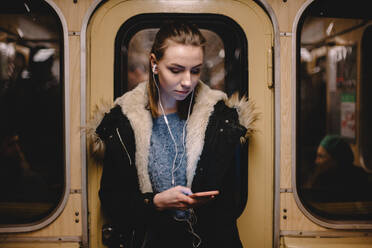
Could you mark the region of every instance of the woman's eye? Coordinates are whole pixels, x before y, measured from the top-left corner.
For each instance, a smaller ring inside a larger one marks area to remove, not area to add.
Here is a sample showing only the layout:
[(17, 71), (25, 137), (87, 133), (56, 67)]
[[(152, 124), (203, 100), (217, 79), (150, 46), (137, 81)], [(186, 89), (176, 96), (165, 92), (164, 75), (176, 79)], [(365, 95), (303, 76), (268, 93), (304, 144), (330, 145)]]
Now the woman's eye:
[(181, 70), (174, 68), (170, 68), (170, 70), (171, 72), (176, 74), (180, 72), (181, 72)]
[(191, 73), (194, 74), (199, 74), (200, 72), (200, 68), (196, 69), (191, 70)]
[[(169, 69), (172, 73), (177, 74), (183, 72), (184, 70), (176, 68), (169, 68)], [(189, 72), (192, 74), (200, 74), (200, 70), (201, 72), (200, 68), (196, 68), (198, 69), (193, 69)]]

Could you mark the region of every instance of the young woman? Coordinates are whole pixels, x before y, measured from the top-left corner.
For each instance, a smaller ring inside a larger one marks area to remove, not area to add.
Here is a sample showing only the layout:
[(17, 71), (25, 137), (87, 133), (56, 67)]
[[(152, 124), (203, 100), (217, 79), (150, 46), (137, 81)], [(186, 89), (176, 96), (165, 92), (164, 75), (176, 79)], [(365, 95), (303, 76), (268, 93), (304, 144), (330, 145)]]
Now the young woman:
[(123, 247), (143, 247), (147, 248), (160, 247), (214, 247), (242, 247), (237, 230), (236, 219), (241, 213), (241, 208), (237, 202), (235, 157), (236, 148), (245, 140), (252, 131), (252, 124), (256, 117), (249, 102), (235, 98), (230, 101), (223, 92), (211, 89), (199, 80), (203, 63), (205, 39), (196, 26), (186, 23), (172, 22), (162, 27), (157, 34), (150, 55), (150, 70), (149, 81), (140, 84), (133, 90), (116, 99), (114, 106), (101, 120), (93, 135), (93, 154), (103, 154), (103, 172), (99, 194), (103, 210), (119, 236)]

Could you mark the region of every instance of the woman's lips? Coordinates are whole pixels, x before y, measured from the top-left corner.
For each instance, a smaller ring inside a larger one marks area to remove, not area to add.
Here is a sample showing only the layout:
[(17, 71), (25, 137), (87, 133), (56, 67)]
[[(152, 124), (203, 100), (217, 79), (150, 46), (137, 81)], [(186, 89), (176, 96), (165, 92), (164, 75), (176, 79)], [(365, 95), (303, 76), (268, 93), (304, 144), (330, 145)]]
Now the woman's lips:
[(175, 92), (179, 94), (180, 94), (184, 95), (188, 93), (190, 91), (180, 91), (176, 90)]

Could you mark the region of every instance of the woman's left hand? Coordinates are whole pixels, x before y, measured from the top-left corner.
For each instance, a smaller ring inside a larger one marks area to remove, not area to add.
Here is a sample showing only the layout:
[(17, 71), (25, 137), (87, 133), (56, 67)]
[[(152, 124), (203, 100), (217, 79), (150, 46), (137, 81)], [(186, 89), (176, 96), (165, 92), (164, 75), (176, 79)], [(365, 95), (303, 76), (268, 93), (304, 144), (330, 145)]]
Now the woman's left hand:
[(156, 208), (160, 210), (169, 209), (173, 209), (184, 210), (202, 205), (215, 197), (213, 196), (193, 197), (191, 190), (189, 188), (182, 186), (177, 186), (157, 194), (154, 197), (153, 202)]

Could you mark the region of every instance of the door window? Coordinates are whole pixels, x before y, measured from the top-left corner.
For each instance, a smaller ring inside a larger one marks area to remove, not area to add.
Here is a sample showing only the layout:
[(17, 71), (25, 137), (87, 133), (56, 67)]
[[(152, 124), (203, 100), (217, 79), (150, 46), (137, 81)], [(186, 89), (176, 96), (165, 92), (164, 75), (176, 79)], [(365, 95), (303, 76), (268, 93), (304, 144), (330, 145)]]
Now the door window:
[(370, 34), (362, 41), (363, 32), (370, 23), (372, 16), (366, 5), (365, 1), (338, 1), (336, 7), (334, 1), (313, 1), (304, 13), (298, 27), (297, 62), (297, 144), (296, 185), (299, 196), (304, 205), (314, 216), (325, 221), (354, 222), (372, 221), (372, 182), (370, 138), (370, 107), (369, 101), (372, 90), (369, 85), (370, 71), (368, 63), (371, 52)]
[(63, 43), (62, 26), (57, 15), (48, 4), (42, 1), (26, 1), (14, 0), (12, 1), (1, 1), (0, 6), (0, 157), (0, 226), (4, 226), (34, 223), (44, 219), (56, 209), (63, 195), (65, 187), (65, 177), (63, 107), (63, 97), (64, 82), (62, 77), (63, 73)]

